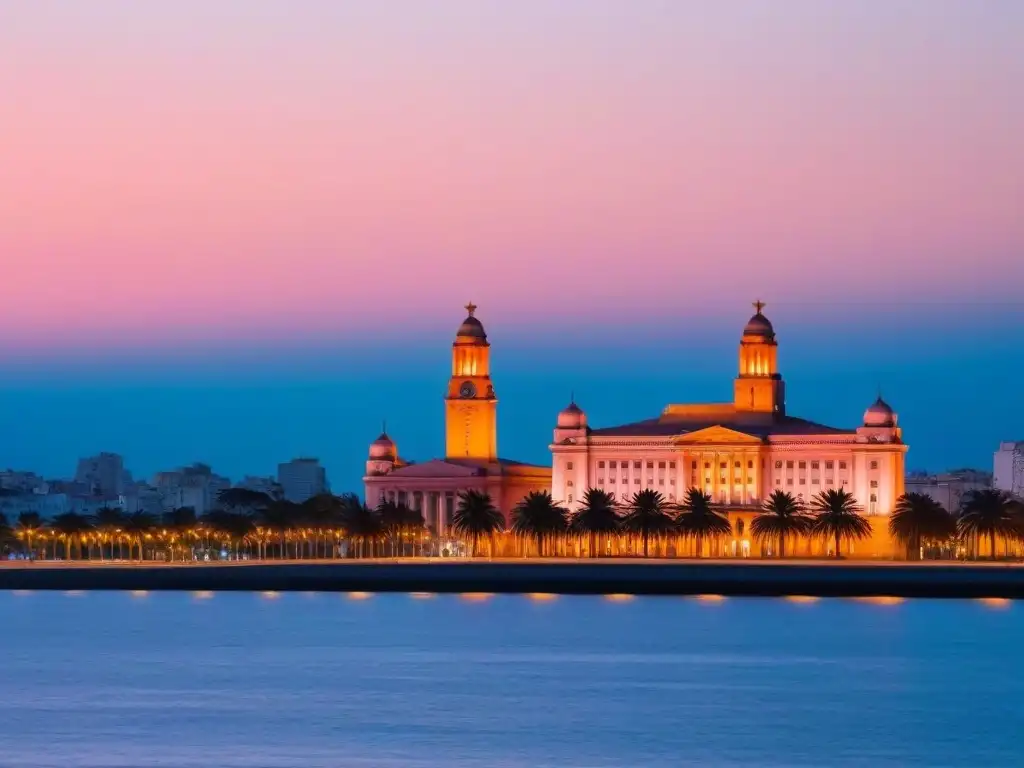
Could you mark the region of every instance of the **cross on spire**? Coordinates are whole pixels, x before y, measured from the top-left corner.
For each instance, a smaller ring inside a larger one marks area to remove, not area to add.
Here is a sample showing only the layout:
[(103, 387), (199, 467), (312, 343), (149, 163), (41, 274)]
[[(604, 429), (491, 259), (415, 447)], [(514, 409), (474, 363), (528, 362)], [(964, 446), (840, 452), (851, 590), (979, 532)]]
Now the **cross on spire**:
[(760, 315), (762, 310), (767, 304), (760, 300), (756, 300), (753, 304), (757, 314)]
[(470, 317), (474, 317), (474, 313), (477, 307), (471, 300), (465, 307)]

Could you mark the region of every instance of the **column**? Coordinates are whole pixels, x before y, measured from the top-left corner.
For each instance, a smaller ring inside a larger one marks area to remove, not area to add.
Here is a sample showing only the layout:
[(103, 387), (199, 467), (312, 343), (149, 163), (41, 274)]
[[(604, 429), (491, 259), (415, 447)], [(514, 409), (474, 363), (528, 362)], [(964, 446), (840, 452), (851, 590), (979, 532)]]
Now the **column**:
[(745, 505), (750, 502), (750, 494), (748, 485), (749, 477), (748, 463), (751, 461), (749, 452), (741, 452), (741, 480), (742, 486), (740, 503)]

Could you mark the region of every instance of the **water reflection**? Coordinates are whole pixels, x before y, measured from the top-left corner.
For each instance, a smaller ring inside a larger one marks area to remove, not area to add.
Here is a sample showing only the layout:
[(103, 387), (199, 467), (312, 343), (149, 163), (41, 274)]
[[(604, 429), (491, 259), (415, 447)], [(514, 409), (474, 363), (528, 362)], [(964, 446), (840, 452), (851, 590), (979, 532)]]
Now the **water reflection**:
[(413, 592), (409, 594), (413, 599), (417, 599), (421, 600), (426, 599), (431, 599), (435, 597), (435, 593), (429, 592)]
[(551, 602), (557, 600), (558, 596), (557, 594), (549, 593), (530, 593), (526, 596), (532, 601), (539, 602)]
[(1012, 601), (1006, 598), (994, 597), (987, 598), (978, 598), (979, 602), (989, 608), (1004, 609), (1009, 608), (1012, 602)]
[(354, 600), (365, 600), (371, 598), (374, 594), (370, 592), (360, 591), (353, 591), (347, 593), (347, 598)]
[(471, 602), (483, 602), (489, 600), (493, 595), (492, 593), (480, 592), (471, 592), (467, 593), (463, 593), (459, 596), (464, 600)]
[(799, 595), (791, 595), (784, 598), (789, 602), (800, 604), (812, 604), (817, 602), (821, 599), (815, 596)]
[(898, 605), (904, 602), (904, 598), (896, 596), (870, 596), (864, 597), (855, 598), (857, 601), (880, 606), (891, 606)]
[(633, 600), (635, 596), (630, 594), (612, 593), (614, 594), (608, 594), (604, 596), (606, 600), (613, 602), (627, 602)]
[(197, 600), (208, 600), (214, 598), (214, 592), (207, 590), (200, 590), (192, 593), (193, 598)]
[(725, 596), (717, 594), (704, 594), (695, 596), (695, 599), (703, 603), (716, 604), (722, 603), (726, 600)]

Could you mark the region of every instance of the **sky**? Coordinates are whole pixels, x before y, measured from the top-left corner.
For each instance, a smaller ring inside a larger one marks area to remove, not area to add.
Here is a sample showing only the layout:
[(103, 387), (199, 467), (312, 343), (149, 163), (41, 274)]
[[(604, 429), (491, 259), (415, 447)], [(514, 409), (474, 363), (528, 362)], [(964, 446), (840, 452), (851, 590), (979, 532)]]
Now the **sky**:
[(729, 399), (740, 330), (760, 297), (777, 330), (790, 412), (840, 426), (854, 426), (880, 389), (901, 415), (913, 467), (989, 466), (999, 440), (1023, 439), (1021, 326), (1024, 321), (1024, 98), (1024, 4), (1016, 0), (890, 0), (886, 3), (750, 0), (519, 0), (360, 1), (206, 0), (0, 3), (0, 465), (70, 476), (77, 456), (117, 450), (138, 476), (200, 459), (232, 477), (269, 473), (293, 455), (320, 456), (337, 490), (358, 489), (366, 448), (385, 419), (403, 454), (421, 460), (440, 453), (449, 344), (472, 299), (493, 343), (502, 455), (545, 462), (552, 423), (572, 391), (597, 426), (653, 416), (667, 403)]

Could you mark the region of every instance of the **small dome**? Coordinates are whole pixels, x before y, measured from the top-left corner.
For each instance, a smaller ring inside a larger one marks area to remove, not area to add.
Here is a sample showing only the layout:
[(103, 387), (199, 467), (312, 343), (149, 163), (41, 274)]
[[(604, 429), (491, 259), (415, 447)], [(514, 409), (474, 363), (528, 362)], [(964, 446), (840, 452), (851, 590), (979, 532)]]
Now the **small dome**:
[(761, 312), (765, 305), (762, 301), (756, 301), (754, 305), (756, 312), (749, 320), (744, 328), (743, 333), (743, 337), (755, 337), (771, 341), (774, 339), (774, 330), (772, 324)]
[(575, 402), (571, 402), (568, 406), (559, 413), (557, 423), (558, 429), (578, 429), (585, 428), (587, 424), (587, 419), (583, 410), (577, 406)]
[(483, 325), (474, 315), (477, 306), (471, 302), (465, 307), (468, 315), (459, 328), (457, 332), (457, 339), (464, 339), (477, 342), (486, 342), (487, 338)]
[(384, 431), (376, 440), (371, 443), (369, 455), (370, 459), (383, 460), (394, 460), (397, 456), (397, 450), (395, 444)]
[(879, 396), (875, 402), (865, 411), (864, 418), (864, 425), (870, 427), (895, 427), (897, 423), (897, 416), (893, 409)]

